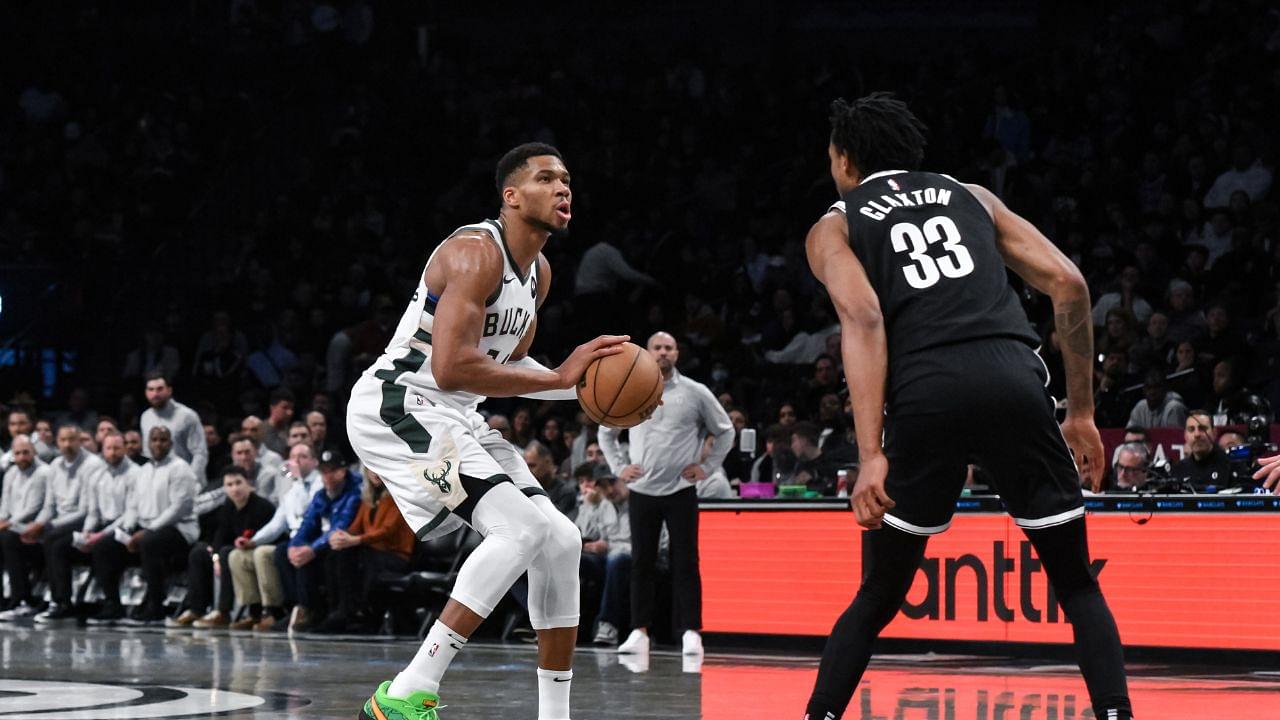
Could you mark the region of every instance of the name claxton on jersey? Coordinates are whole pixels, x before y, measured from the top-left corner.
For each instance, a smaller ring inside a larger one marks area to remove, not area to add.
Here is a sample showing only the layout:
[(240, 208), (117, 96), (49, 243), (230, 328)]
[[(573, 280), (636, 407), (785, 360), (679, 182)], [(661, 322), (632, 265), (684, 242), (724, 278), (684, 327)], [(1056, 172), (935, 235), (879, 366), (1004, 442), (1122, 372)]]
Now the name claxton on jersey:
[[(861, 214), (878, 221), (884, 220), (894, 208), (913, 207), (924, 205), (948, 205), (953, 194), (950, 189), (928, 187), (905, 192), (896, 192), (892, 194), (883, 194), (877, 199), (866, 202), (859, 210)], [(898, 183), (891, 178), (886, 181), (895, 191), (900, 189)]]

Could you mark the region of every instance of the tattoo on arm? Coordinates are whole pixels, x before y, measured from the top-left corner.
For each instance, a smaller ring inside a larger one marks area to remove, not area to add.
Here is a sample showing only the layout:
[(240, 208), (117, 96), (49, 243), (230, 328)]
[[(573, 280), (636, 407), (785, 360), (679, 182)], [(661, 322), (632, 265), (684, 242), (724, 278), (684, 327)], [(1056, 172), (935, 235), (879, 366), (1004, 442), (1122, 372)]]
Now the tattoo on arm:
[(1092, 321), (1088, 302), (1076, 301), (1067, 301), (1055, 314), (1055, 324), (1059, 337), (1060, 345), (1074, 355), (1085, 358), (1090, 362), (1093, 350)]

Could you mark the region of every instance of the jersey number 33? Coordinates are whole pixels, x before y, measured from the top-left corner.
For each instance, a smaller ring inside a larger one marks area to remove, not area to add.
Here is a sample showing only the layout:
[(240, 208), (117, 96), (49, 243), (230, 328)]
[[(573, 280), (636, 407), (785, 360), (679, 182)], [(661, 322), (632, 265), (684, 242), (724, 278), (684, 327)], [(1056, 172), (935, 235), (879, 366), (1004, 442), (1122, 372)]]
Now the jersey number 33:
[[(975, 269), (971, 254), (962, 244), (959, 230), (952, 218), (945, 216), (934, 216), (919, 226), (909, 222), (899, 222), (890, 229), (890, 237), (893, 249), (897, 253), (906, 253), (909, 263), (901, 268), (908, 284), (915, 289), (926, 289), (936, 284), (943, 277), (955, 279), (966, 276)], [(936, 258), (928, 253), (929, 246), (940, 242), (946, 254)]]

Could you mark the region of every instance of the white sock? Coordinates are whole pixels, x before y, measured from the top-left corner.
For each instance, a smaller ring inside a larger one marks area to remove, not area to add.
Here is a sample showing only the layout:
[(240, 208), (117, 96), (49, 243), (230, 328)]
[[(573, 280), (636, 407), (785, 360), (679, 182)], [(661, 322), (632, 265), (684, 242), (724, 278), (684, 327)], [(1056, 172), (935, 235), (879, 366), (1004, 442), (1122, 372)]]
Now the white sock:
[(538, 668), (539, 709), (538, 714), (539, 720), (569, 720), (570, 698), (570, 687), (573, 674), (571, 670), (560, 671)]
[(424, 691), (438, 693), (441, 679), (457, 653), (467, 643), (466, 639), (437, 620), (431, 628), (423, 644), (409, 665), (395, 677), (388, 691), (388, 695), (392, 697), (403, 698), (416, 691)]

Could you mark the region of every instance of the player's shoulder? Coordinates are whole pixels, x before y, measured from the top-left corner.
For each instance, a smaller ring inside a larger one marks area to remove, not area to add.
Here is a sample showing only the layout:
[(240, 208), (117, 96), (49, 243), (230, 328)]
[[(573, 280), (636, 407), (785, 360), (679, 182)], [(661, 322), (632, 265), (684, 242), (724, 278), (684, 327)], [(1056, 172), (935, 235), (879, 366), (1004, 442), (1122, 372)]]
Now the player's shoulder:
[(457, 272), (486, 272), (500, 275), (503, 267), (502, 250), (487, 231), (481, 228), (469, 227), (459, 229), (445, 239), (436, 253), (436, 257), (447, 269)]

